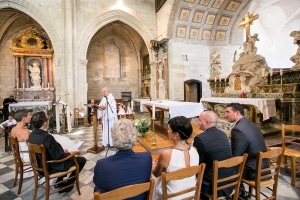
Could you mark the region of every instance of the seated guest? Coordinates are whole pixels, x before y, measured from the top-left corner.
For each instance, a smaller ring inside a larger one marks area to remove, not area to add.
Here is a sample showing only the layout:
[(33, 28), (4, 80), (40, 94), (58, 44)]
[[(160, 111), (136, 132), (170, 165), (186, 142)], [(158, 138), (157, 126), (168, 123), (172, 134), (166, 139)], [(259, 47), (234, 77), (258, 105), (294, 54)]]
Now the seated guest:
[[(156, 184), (154, 193), (153, 200), (158, 200), (162, 199), (162, 195), (161, 172), (170, 172), (178, 170), (186, 167), (199, 165), (199, 156), (197, 152), (196, 148), (187, 143), (186, 141), (191, 135), (193, 131), (192, 126), (189, 119), (182, 116), (178, 116), (180, 117), (175, 117), (169, 120), (168, 125), (168, 131), (167, 129), (169, 139), (173, 141), (174, 145), (173, 149), (164, 150), (160, 155), (157, 162), (154, 162), (153, 171), (153, 175), (156, 177), (160, 177), (156, 180)], [(187, 188), (194, 186), (196, 183), (196, 176), (191, 177), (180, 180), (173, 181), (169, 181), (167, 185), (167, 190), (171, 193)], [(178, 199), (182, 199), (192, 194), (188, 193), (177, 197)]]
[[(88, 107), (88, 123), (91, 124), (92, 120), (91, 122), (92, 116), (94, 111), (92, 107)], [(92, 98), (89, 103), (89, 104), (94, 105), (95, 104), (95, 100)]]
[[(199, 154), (200, 159), (199, 164), (204, 163), (206, 164), (201, 190), (201, 193), (212, 195), (212, 188), (211, 183), (212, 179), (213, 161), (217, 160), (221, 161), (232, 157), (231, 146), (228, 138), (226, 134), (220, 130), (216, 128), (216, 123), (217, 125), (218, 118), (216, 113), (212, 111), (204, 111), (199, 115), (199, 119), (198, 121), (199, 127), (203, 132), (195, 137), (193, 145), (196, 147)], [(220, 169), (218, 175), (219, 178), (230, 175), (234, 174), (234, 169), (232, 168), (230, 169)], [(225, 197), (229, 196), (232, 192), (234, 188), (228, 188), (218, 191), (218, 197), (224, 196)], [(201, 199), (205, 200), (209, 198), (201, 194)]]
[(1, 123), (0, 126), (1, 129), (5, 129), (5, 127), (12, 126), (16, 124), (17, 122), (14, 118), (14, 113), (12, 112), (10, 112), (7, 120)]
[[(234, 124), (234, 126), (231, 130), (231, 144), (232, 152), (233, 156), (240, 156), (245, 153), (247, 153), (248, 157), (244, 167), (243, 178), (249, 180), (254, 180), (256, 173), (256, 160), (258, 152), (266, 152), (267, 149), (263, 135), (259, 127), (255, 124), (247, 119), (244, 115), (244, 106), (238, 103), (232, 103), (226, 106), (225, 116), (228, 121), (229, 122)], [(264, 159), (262, 163), (262, 168), (265, 168), (269, 167), (269, 163), (267, 159)], [(245, 199), (247, 198), (247, 194), (243, 192), (239, 196)], [(267, 171), (262, 174), (267, 174), (271, 172)], [(243, 183), (240, 188), (244, 189)]]
[[(46, 149), (46, 153), (47, 161), (52, 160), (59, 160), (64, 158), (71, 154), (65, 151), (59, 143), (55, 140), (53, 136), (47, 132), (49, 121), (48, 117), (44, 111), (40, 111), (32, 115), (31, 122), (30, 122), (34, 130), (30, 133), (29, 137), (28, 142), (32, 144), (44, 144)], [(74, 165), (74, 161), (72, 158), (63, 162), (63, 166), (61, 163), (49, 164), (48, 166), (48, 170), (50, 174), (54, 173), (68, 170), (72, 166)], [(79, 167), (79, 171), (81, 171), (86, 163), (86, 158), (77, 156), (76, 159), (78, 163)], [(76, 179), (71, 179), (61, 185), (62, 187), (74, 183)], [(63, 190), (59, 192), (67, 192), (71, 191), (74, 187), (69, 187)], [(74, 176), (76, 172), (72, 172), (70, 176)], [(57, 182), (61, 181), (63, 178), (58, 178)], [(40, 166), (43, 163), (39, 163)]]
[[(98, 160), (94, 169), (94, 174), (93, 181), (95, 185), (95, 191), (99, 191), (100, 193), (104, 193), (124, 186), (141, 183), (148, 182), (150, 179), (151, 174), (152, 160), (151, 156), (149, 152), (141, 152), (135, 153), (132, 149), (136, 142), (138, 133), (132, 121), (124, 118), (115, 122), (112, 127), (111, 132), (112, 139), (114, 146), (118, 150), (115, 155)], [(142, 200), (146, 199), (146, 192), (145, 193), (129, 199), (133, 200)]]
[[(31, 131), (25, 127), (30, 122), (31, 116), (30, 112), (27, 110), (17, 110), (15, 114), (15, 118), (17, 122), (16, 126), (12, 128), (11, 133), (10, 131), (10, 136), (15, 137), (16, 137), (19, 143), (19, 147), (21, 151), (28, 151), (28, 147), (26, 141), (29, 137)], [(23, 161), (24, 162), (30, 162), (29, 155), (28, 153), (21, 153), (21, 158)]]

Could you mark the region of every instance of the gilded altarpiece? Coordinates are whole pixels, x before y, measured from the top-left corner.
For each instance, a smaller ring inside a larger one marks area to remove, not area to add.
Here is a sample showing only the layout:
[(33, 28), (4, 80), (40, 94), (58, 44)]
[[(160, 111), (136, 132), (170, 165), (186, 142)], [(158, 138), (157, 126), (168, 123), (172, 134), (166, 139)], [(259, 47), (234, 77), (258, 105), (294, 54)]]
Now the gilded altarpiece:
[(16, 94), (16, 98), (20, 101), (53, 101), (54, 96), (53, 73), (53, 49), (49, 40), (36, 32), (32, 30), (30, 31), (24, 32), (18, 37), (13, 38), (13, 44), (11, 49), (15, 58), (15, 76)]

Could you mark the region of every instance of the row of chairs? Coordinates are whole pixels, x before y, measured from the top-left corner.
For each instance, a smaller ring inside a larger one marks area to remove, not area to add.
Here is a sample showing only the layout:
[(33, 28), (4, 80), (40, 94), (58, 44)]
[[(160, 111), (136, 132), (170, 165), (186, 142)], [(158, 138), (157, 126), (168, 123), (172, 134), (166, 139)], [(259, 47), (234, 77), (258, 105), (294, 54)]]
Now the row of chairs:
[[(245, 182), (249, 187), (249, 196), (254, 196), (259, 200), (261, 195), (268, 196), (261, 192), (261, 188), (267, 188), (272, 191), (270, 199), (276, 199), (277, 191), (278, 177), (283, 155), (284, 149), (280, 147), (272, 147), (266, 152), (262, 152), (258, 153), (257, 160), (256, 176), (255, 181), (242, 179), (242, 176), (246, 160), (248, 155), (246, 154), (221, 161), (214, 161), (213, 165), (212, 194), (203, 194), (213, 200), (222, 199), (226, 199), (226, 197), (218, 197), (217, 192), (225, 188), (234, 187), (231, 197), (233, 200), (237, 200), (239, 197), (240, 184)], [(200, 199), (200, 194), (205, 165), (206, 164), (201, 164), (198, 166), (193, 166), (185, 168), (172, 172), (166, 173), (162, 173), (162, 182), (163, 200), (167, 200), (167, 199), (191, 192), (194, 194), (184, 199)], [(152, 196), (154, 188), (154, 180), (152, 179), (146, 183), (127, 186), (104, 193), (94, 192), (94, 200), (120, 200), (136, 196), (147, 191), (148, 193), (148, 200), (152, 199)], [(175, 193), (169, 194), (167, 190), (167, 182), (171, 180), (177, 180), (192, 176), (197, 175), (196, 185), (194, 186)], [(232, 167), (236, 167), (236, 173), (227, 177), (221, 178), (218, 177), (218, 171), (223, 168), (230, 168)], [(271, 161), (269, 168), (261, 169), (263, 159), (269, 159)], [(262, 173), (270, 170), (270, 173), (266, 175), (262, 175)], [(252, 193), (252, 189), (255, 189), (255, 194)]]
[[(79, 151), (73, 152), (68, 156), (60, 160), (56, 160), (46, 161), (46, 150), (44, 145), (40, 145), (32, 144), (28, 143), (28, 151), (19, 151), (19, 145), (18, 141), (16, 137), (11, 137), (10, 135), (9, 139), (12, 152), (14, 156), (15, 166), (16, 167), (15, 174), (14, 186), (16, 186), (19, 173), (20, 177), (18, 189), (18, 194), (20, 194), (22, 189), (23, 178), (23, 174), (27, 172), (33, 172), (34, 176), (34, 195), (33, 199), (36, 200), (37, 192), (38, 188), (42, 188), (45, 189), (45, 199), (48, 200), (50, 195), (58, 192), (63, 190), (76, 184), (77, 191), (80, 196), (79, 179), (79, 166), (75, 157), (81, 153)], [(74, 159), (74, 166), (72, 166), (66, 171), (49, 174), (48, 168), (43, 166), (47, 166), (47, 164), (61, 163), (69, 159)], [(63, 187), (58, 187), (58, 189), (51, 190), (51, 188), (54, 188), (60, 184), (64, 181), (67, 181), (71, 179), (75, 179), (75, 183), (71, 185), (67, 185)], [(29, 153), (30, 158), (30, 162), (23, 162), (21, 157), (21, 153)], [(65, 178), (61, 181), (59, 181), (52, 183), (51, 179), (61, 178)], [(42, 166), (38, 165), (37, 156), (42, 160)], [(72, 173), (73, 171), (76, 175), (67, 177), (68, 174)]]

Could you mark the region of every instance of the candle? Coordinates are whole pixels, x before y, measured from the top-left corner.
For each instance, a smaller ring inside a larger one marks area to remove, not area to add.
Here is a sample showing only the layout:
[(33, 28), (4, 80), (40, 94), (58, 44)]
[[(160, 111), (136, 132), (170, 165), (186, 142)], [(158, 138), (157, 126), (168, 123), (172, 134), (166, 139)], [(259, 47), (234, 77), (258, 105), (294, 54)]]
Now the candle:
[(23, 89), (25, 89), (25, 85), (23, 81)]
[(133, 110), (133, 101), (131, 101), (131, 110)]
[(19, 83), (17, 83), (17, 90), (19, 87)]
[(48, 89), (49, 87), (49, 81), (48, 83)]
[(220, 75), (219, 80), (221, 83), (221, 77)]
[(265, 68), (263, 68), (262, 71), (262, 77), (266, 76), (265, 75)]
[(224, 78), (224, 82), (226, 83), (226, 75)]
[(44, 88), (44, 83), (42, 81), (42, 88)]
[(155, 105), (152, 105), (152, 118), (155, 119)]
[(280, 70), (280, 74), (282, 77), (283, 73), (283, 70), (281, 68)]
[(217, 79), (217, 78), (215, 75), (215, 83)]
[(273, 69), (271, 67), (270, 72), (270, 76), (273, 76)]

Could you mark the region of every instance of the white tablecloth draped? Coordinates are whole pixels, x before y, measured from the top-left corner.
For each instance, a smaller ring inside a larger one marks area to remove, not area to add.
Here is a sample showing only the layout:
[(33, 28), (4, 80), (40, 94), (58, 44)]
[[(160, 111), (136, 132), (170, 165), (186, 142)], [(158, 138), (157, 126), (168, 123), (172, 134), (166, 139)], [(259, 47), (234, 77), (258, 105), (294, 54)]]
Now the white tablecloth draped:
[(234, 103), (238, 103), (246, 105), (252, 105), (256, 107), (263, 115), (263, 119), (264, 121), (272, 117), (276, 116), (276, 109), (275, 102), (275, 98), (225, 98), (219, 97), (221, 98), (215, 97), (210, 97), (206, 98), (203, 98), (202, 97), (201, 102), (207, 102), (220, 103), (227, 104)]
[(9, 110), (10, 112), (13, 108), (26, 107), (34, 107), (43, 106), (47, 106), (47, 109), (50, 110), (52, 109), (52, 102), (50, 101), (33, 101), (29, 102), (21, 102), (10, 104), (9, 105)]
[(192, 118), (198, 116), (204, 109), (203, 105), (202, 103), (192, 102), (183, 102), (166, 100), (162, 100), (160, 101), (156, 101), (140, 102), (144, 105), (151, 105), (149, 106), (155, 105), (156, 108), (162, 108), (168, 110), (171, 118), (178, 116), (184, 116), (188, 118)]

